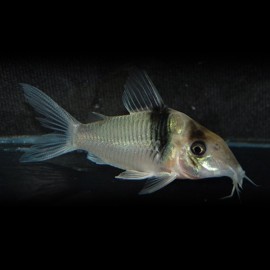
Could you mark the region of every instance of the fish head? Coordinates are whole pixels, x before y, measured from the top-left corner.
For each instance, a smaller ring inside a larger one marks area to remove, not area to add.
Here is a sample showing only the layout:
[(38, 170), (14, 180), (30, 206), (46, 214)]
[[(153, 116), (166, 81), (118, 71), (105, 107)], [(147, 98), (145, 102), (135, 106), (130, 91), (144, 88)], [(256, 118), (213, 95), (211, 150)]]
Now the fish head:
[(179, 174), (179, 178), (198, 179), (213, 177), (220, 177), (224, 176), (232, 178), (233, 186), (232, 193), (229, 197), (233, 195), (236, 190), (238, 194), (242, 188), (243, 180), (245, 178), (253, 183), (247, 176), (232, 152), (224, 140), (219, 136), (201, 125), (186, 115), (181, 113), (177, 116), (181, 117), (175, 122), (179, 124), (176, 132), (174, 132), (173, 138), (174, 144), (177, 154), (175, 155), (177, 162), (175, 163)]

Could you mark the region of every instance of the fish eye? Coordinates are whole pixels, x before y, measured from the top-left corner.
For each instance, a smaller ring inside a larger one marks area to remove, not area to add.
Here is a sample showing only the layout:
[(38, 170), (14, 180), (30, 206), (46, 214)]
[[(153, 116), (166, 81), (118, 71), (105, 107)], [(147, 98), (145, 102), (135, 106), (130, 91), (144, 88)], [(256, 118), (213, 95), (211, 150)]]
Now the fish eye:
[(198, 156), (202, 156), (206, 151), (206, 146), (204, 142), (202, 141), (195, 141), (191, 146), (191, 150), (194, 155)]

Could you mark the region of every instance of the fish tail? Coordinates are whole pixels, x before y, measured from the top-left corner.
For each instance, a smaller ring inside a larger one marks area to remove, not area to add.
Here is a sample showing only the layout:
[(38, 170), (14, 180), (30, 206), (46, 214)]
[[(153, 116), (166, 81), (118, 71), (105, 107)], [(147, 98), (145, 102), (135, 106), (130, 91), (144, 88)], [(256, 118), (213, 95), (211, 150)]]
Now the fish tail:
[(45, 127), (50, 129), (54, 131), (54, 133), (46, 134), (39, 137), (38, 140), (35, 140), (33, 145), (21, 156), (20, 161), (23, 162), (37, 162), (50, 159), (56, 157), (65, 153), (73, 151), (77, 149), (74, 138), (77, 130), (80, 123), (44, 93), (40, 90), (34, 87), (27, 84), (21, 84), (24, 92), (25, 97), (28, 102), (42, 117), (37, 118), (41, 123)]

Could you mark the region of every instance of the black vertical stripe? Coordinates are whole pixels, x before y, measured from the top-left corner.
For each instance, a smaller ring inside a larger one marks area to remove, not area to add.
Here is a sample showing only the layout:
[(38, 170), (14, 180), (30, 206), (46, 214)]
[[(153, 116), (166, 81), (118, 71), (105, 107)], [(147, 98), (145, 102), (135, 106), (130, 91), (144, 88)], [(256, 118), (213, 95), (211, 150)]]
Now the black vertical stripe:
[(158, 148), (158, 152), (162, 154), (165, 148), (168, 143), (169, 138), (168, 127), (168, 123), (169, 113), (170, 115), (169, 109), (165, 108), (164, 109), (159, 111), (157, 110), (151, 112), (151, 140), (153, 143), (153, 147), (154, 149)]

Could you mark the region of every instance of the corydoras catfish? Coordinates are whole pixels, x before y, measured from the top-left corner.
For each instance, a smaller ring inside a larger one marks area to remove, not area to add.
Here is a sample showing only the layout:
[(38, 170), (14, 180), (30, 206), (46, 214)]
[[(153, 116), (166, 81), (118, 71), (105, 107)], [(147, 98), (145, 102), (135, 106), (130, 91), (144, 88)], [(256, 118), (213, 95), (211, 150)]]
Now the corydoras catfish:
[(123, 103), (129, 114), (118, 116), (107, 116), (92, 112), (94, 119), (91, 123), (83, 124), (78, 121), (40, 90), (27, 84), (21, 84), (25, 95), (26, 99), (41, 116), (39, 120), (43, 126), (54, 131), (53, 133), (42, 135), (40, 139), (26, 152), (21, 157), (21, 162), (38, 162), (50, 159), (75, 150), (83, 150), (87, 152), (87, 159), (98, 164), (107, 164), (125, 170), (116, 177), (117, 179), (138, 180), (147, 180), (140, 194), (152, 193), (164, 187), (176, 179), (197, 179), (226, 176), (232, 178), (233, 188), (230, 196), (242, 189), (243, 179), (252, 180), (248, 178), (233, 154), (222, 138), (204, 127), (183, 113), (169, 108), (164, 103), (153, 83), (145, 72), (135, 71), (127, 80), (122, 98)]

